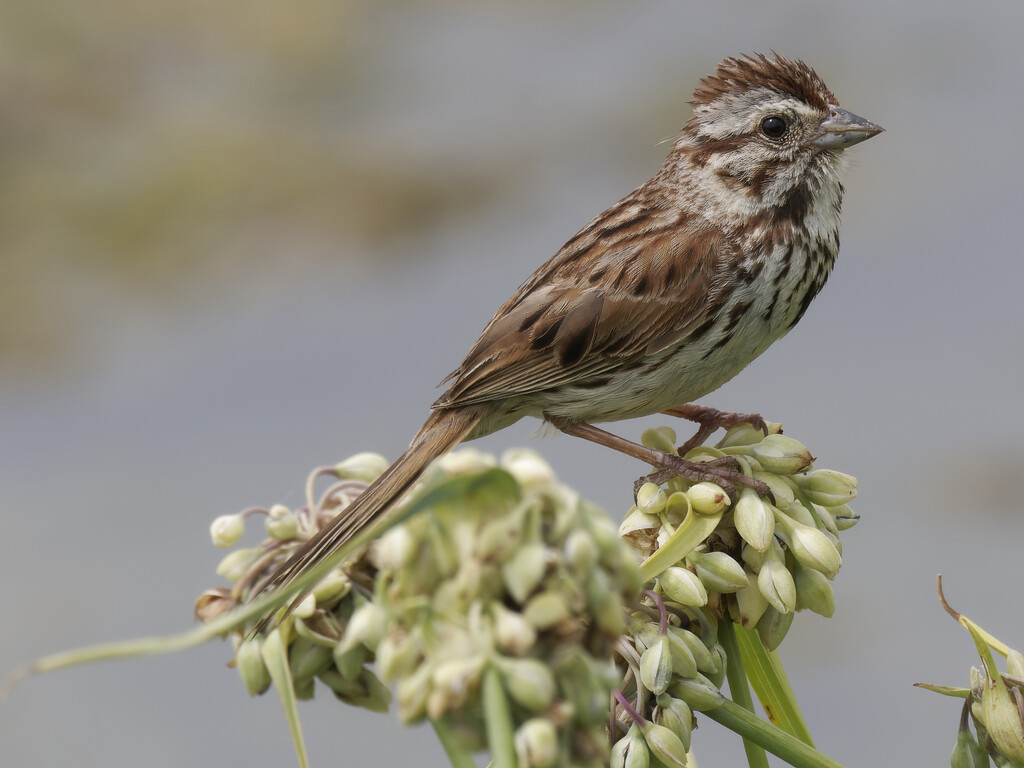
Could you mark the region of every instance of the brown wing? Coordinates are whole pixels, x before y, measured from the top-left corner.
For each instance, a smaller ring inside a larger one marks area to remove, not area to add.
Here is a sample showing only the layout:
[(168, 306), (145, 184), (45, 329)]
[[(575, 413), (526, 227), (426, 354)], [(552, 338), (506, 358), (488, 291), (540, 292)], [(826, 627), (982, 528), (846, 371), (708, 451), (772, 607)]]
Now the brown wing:
[(447, 378), (453, 382), (434, 407), (448, 407), (521, 396), (558, 387), (614, 371), (676, 343), (704, 321), (707, 304), (720, 278), (723, 238), (714, 230), (695, 231), (679, 218), (648, 209), (628, 197), (586, 227), (536, 273), (495, 315), (459, 368)]

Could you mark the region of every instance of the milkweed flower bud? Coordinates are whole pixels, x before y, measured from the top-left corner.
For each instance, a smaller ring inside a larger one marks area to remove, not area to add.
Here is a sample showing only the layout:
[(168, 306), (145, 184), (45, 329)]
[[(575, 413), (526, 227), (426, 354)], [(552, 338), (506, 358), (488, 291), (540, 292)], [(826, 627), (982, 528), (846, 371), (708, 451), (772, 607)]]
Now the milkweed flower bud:
[(648, 768), (650, 761), (650, 751), (638, 725), (634, 723), (623, 737), (612, 746), (610, 764), (610, 768)]
[(666, 426), (645, 429), (641, 435), (641, 443), (648, 448), (670, 454), (677, 454), (677, 436), (675, 430)]
[(773, 434), (767, 436), (751, 447), (751, 453), (757, 460), (764, 471), (780, 474), (793, 474), (800, 471), (810, 465), (814, 461), (813, 457), (805, 446), (797, 440), (781, 434)]
[(389, 467), (389, 461), (377, 453), (365, 452), (351, 456), (335, 465), (335, 472), (338, 478), (343, 480), (348, 479), (359, 480), (370, 484)]
[(235, 665), (248, 691), (251, 696), (259, 695), (268, 689), (271, 683), (269, 672), (261, 655), (259, 640), (245, 640), (240, 643), (235, 655)]
[(857, 480), (853, 476), (832, 470), (824, 469), (818, 469), (805, 474), (795, 476), (795, 480), (810, 500), (814, 503), (829, 507), (847, 503), (856, 497)]
[(506, 585), (513, 598), (520, 604), (524, 604), (528, 598), (540, 583), (546, 568), (546, 550), (543, 544), (536, 543), (522, 545), (502, 567), (502, 574)]
[(688, 606), (700, 607), (707, 604), (708, 598), (706, 589), (702, 581), (693, 573), (687, 569), (677, 566), (671, 566), (661, 573), (658, 578), (663, 592), (672, 600)]
[(733, 510), (733, 520), (737, 531), (741, 537), (755, 549), (761, 552), (767, 550), (774, 534), (775, 526), (775, 519), (770, 505), (762, 499), (753, 489), (745, 487), (739, 491), (739, 497)]
[(514, 746), (521, 766), (528, 768), (552, 768), (557, 764), (559, 752), (558, 747), (558, 736), (553, 722), (543, 718), (531, 718), (522, 724), (516, 731), (514, 737)]
[(545, 487), (554, 483), (556, 479), (553, 469), (535, 450), (521, 448), (507, 450), (502, 456), (500, 465), (512, 474), (524, 489), (532, 489)]
[(690, 748), (693, 724), (693, 718), (692, 711), (685, 701), (673, 697), (667, 694), (663, 694), (657, 698), (658, 709), (655, 715), (655, 721), (668, 728), (679, 737), (688, 752)]
[(515, 656), (523, 656), (532, 649), (537, 639), (537, 631), (531, 623), (521, 614), (510, 610), (498, 602), (494, 602), (491, 609), (494, 622), (494, 637), (497, 647), (501, 650)]
[(652, 755), (668, 768), (687, 768), (687, 751), (680, 737), (670, 729), (657, 723), (648, 721), (640, 726), (642, 732)]
[(260, 555), (260, 550), (255, 548), (238, 549), (229, 553), (221, 560), (216, 569), (217, 573), (231, 582), (235, 582), (242, 578), (250, 567)]
[(796, 587), (797, 609), (807, 609), (827, 618), (833, 615), (835, 608), (835, 599), (832, 584), (823, 573), (803, 565), (798, 561), (793, 574)]
[(639, 489), (636, 499), (636, 506), (645, 513), (649, 515), (655, 516), (664, 511), (667, 499), (666, 493), (662, 490), (660, 486), (652, 482), (647, 482)]
[(532, 712), (539, 712), (551, 704), (557, 691), (555, 679), (550, 668), (544, 663), (536, 659), (528, 658), (520, 658), (498, 657), (495, 661), (503, 677), (504, 687), (514, 701)]
[(265, 528), (268, 536), (273, 539), (283, 541), (294, 538), (298, 531), (298, 521), (294, 513), (284, 505), (277, 504), (271, 507), (265, 522)]
[(719, 485), (709, 482), (701, 482), (692, 486), (686, 491), (686, 495), (690, 502), (694, 511), (700, 514), (710, 515), (719, 513), (726, 509), (731, 502), (728, 496)]
[(796, 559), (806, 566), (822, 573), (831, 579), (838, 573), (842, 560), (836, 547), (826, 534), (816, 528), (798, 523), (787, 517), (784, 513), (777, 511), (775, 516), (778, 528)]
[(640, 679), (644, 686), (656, 696), (666, 691), (671, 680), (673, 671), (672, 654), (667, 636), (660, 634), (641, 656), (640, 665)]
[(244, 532), (245, 524), (244, 517), (240, 514), (218, 516), (210, 525), (210, 536), (214, 545), (220, 548), (229, 548), (234, 546), (240, 539)]
[(797, 596), (795, 583), (792, 575), (785, 565), (784, 558), (780, 545), (773, 539), (757, 577), (758, 588), (769, 604), (781, 613), (790, 613), (795, 610)]
[(721, 593), (730, 593), (747, 586), (748, 582), (744, 568), (725, 552), (691, 552), (688, 557), (694, 566), (697, 575), (708, 590)]

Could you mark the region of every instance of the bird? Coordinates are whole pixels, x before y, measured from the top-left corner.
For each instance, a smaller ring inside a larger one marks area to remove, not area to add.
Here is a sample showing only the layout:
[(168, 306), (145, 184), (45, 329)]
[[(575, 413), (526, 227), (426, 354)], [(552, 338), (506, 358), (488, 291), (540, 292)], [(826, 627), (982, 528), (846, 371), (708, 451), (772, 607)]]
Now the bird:
[(883, 128), (840, 107), (836, 97), (808, 64), (773, 53), (730, 56), (699, 81), (691, 101), (693, 111), (656, 174), (581, 228), (498, 309), (458, 367), (441, 383), (447, 385), (407, 450), (353, 501), (278, 567), (263, 589), (283, 589), (395, 507), (431, 463), (461, 442), (499, 431), (526, 416), (542, 419), (564, 432), (612, 447), (695, 480), (714, 480), (726, 488), (753, 482), (734, 469), (691, 462), (620, 438), (594, 425), (664, 412), (697, 420), (701, 435), (742, 420), (763, 424), (757, 414), (728, 414), (692, 403), (733, 378), (799, 321), (828, 278), (837, 256), (846, 149), (882, 132)]

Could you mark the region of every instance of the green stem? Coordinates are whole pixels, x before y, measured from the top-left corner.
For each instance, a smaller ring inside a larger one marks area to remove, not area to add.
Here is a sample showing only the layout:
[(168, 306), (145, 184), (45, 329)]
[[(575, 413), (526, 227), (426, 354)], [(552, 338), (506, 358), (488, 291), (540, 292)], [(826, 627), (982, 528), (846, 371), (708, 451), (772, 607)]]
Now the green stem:
[(844, 768), (841, 764), (831, 759), (789, 734), (753, 714), (734, 702), (726, 700), (720, 707), (703, 712), (706, 716), (744, 737), (756, 743), (796, 768)]
[(453, 768), (476, 768), (476, 764), (471, 754), (463, 748), (447, 720), (443, 718), (438, 720), (430, 721), (440, 741)]
[(495, 768), (516, 768), (517, 760), (513, 740), (513, 722), (508, 700), (502, 681), (500, 672), (494, 664), (489, 664), (483, 674), (482, 684), (483, 704), (488, 745)]
[[(727, 614), (719, 626), (718, 639), (726, 653), (726, 673), (729, 685), (730, 696), (735, 703), (750, 712), (755, 712), (741, 653), (737, 644), (733, 622)], [(763, 748), (744, 736), (743, 742), (745, 751), (750, 768), (769, 768), (767, 756)]]

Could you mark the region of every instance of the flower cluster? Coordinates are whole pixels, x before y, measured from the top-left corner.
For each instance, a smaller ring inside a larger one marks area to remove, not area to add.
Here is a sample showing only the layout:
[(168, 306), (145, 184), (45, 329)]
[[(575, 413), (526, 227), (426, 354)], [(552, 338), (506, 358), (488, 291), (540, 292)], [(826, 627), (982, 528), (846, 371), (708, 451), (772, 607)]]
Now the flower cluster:
[[(970, 667), (970, 688), (960, 688), (922, 684), (917, 686), (964, 699), (957, 739), (951, 757), (951, 768), (986, 768), (991, 765), (990, 758), (998, 766), (1009, 768), (1022, 768), (1024, 764), (1024, 654), (994, 637), (974, 622), (950, 608), (943, 595), (939, 577), (939, 595), (944, 608), (971, 633), (983, 668)], [(1005, 673), (996, 664), (992, 651), (1005, 657)]]
[[(389, 708), (392, 689), (402, 722), (430, 721), (462, 750), (495, 749), (494, 732), (506, 732), (508, 753), (520, 767), (687, 765), (695, 713), (720, 707), (728, 659), (718, 640), (721, 621), (735, 621), (757, 632), (768, 649), (778, 646), (798, 610), (806, 608), (829, 617), (835, 608), (830, 584), (841, 564), (839, 534), (858, 520), (847, 504), (855, 495), (856, 480), (842, 473), (812, 469), (808, 449), (769, 424), (769, 435), (748, 426), (733, 427), (716, 447), (698, 447), (685, 458), (733, 465), (771, 491), (762, 495), (742, 485), (732, 500), (720, 486), (677, 478), (642, 484), (617, 534), (608, 517), (556, 480), (549, 466), (531, 450), (509, 451), (500, 461), (466, 448), (437, 461), (404, 504), (419, 510), (327, 575), (278, 628), (296, 698), (311, 698), (317, 679), (343, 701), (379, 711)], [(259, 593), (278, 566), (355, 498), (387, 465), (380, 456), (362, 454), (310, 476), (306, 506), (293, 511), (280, 505), (216, 519), (210, 531), (216, 545), (233, 548), (240, 540), (247, 518), (264, 514), (268, 538), (256, 547), (233, 549), (217, 569), (233, 585), (209, 590), (197, 601), (196, 614), (206, 621)], [(252, 695), (265, 691), (272, 681), (259, 639), (247, 639), (244, 629), (234, 634), (235, 664)], [(647, 446), (675, 454), (673, 430), (661, 427), (643, 434)], [(326, 474), (334, 482), (316, 501), (312, 483)]]
[[(734, 504), (716, 486), (708, 483), (689, 484), (684, 478), (671, 478), (663, 486), (647, 483), (638, 489), (637, 500), (619, 530), (643, 555), (650, 556), (670, 537), (692, 508), (696, 513), (723, 512), (722, 518), (710, 536), (681, 560), (660, 572), (655, 590), (674, 603), (689, 607), (706, 608), (715, 616), (729, 615), (747, 629), (756, 628), (767, 648), (777, 648), (793, 620), (794, 611), (806, 609), (830, 618), (835, 609), (831, 582), (840, 569), (842, 548), (839, 533), (853, 526), (859, 518), (848, 505), (856, 495), (856, 478), (837, 471), (813, 468), (813, 457), (802, 443), (779, 432), (779, 425), (769, 423), (769, 435), (745, 424), (731, 429), (715, 447), (700, 446), (686, 457), (697, 461), (720, 461), (730, 456), (744, 474), (769, 487), (772, 498), (763, 497), (750, 487), (740, 487)], [(645, 431), (643, 440), (647, 446), (674, 453), (675, 433), (664, 427)]]
[[(607, 766), (608, 703), (620, 677), (613, 661), (616, 644), (626, 628), (624, 600), (635, 600), (639, 592), (638, 560), (605, 514), (556, 481), (550, 467), (532, 451), (509, 451), (500, 463), (471, 449), (462, 449), (436, 463), (408, 504), (430, 492), (442, 501), (391, 530), (320, 584), (282, 625), (297, 697), (310, 697), (318, 679), (346, 702), (376, 710), (388, 708), (388, 684), (394, 685), (399, 717), (403, 722), (442, 721), (468, 751), (483, 748), (486, 731), (482, 680), (491, 673), (507, 699), (514, 745), (521, 766)], [(266, 510), (268, 530), (290, 516), (289, 538), (271, 538), (256, 548), (234, 550), (217, 570), (235, 583), (233, 588), (208, 591), (199, 601), (196, 612), (204, 618), (247, 598), (291, 552), (312, 534), (311, 523), (338, 514), (372, 477), (353, 478), (351, 464), (384, 468), (362, 456), (334, 470), (339, 483), (325, 494), (319, 512)], [(260, 657), (258, 640), (242, 641), (237, 635), (236, 664), (252, 694), (263, 692), (271, 682)], [(215, 522), (211, 532), (216, 543), (234, 545), (241, 533), (241, 517)], [(474, 479), (471, 492), (459, 479)]]

